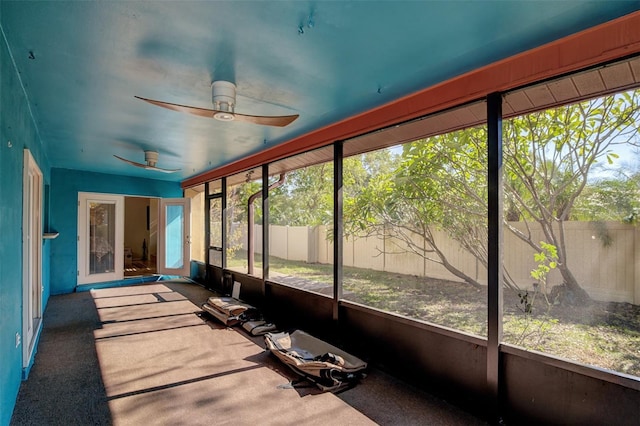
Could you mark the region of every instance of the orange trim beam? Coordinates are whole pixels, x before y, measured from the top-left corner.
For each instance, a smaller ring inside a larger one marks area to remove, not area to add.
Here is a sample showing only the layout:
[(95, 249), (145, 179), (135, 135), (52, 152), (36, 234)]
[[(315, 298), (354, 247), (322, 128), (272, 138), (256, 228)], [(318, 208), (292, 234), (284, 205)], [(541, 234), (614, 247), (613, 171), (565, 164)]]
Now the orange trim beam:
[(640, 53), (640, 11), (630, 14), (494, 63), (430, 87), (368, 111), (361, 113), (295, 138), (283, 143), (212, 170), (197, 175), (182, 182), (182, 188), (187, 188), (253, 168), (260, 165), (356, 136), (486, 97), (490, 93), (503, 92), (544, 80)]

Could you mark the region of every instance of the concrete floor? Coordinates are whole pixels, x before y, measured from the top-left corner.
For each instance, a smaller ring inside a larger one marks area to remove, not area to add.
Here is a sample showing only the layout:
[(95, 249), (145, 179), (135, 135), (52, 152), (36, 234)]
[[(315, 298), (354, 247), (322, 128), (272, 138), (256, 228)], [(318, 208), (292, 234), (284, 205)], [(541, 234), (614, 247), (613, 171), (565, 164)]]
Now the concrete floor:
[(44, 328), (35, 362), (28, 380), (22, 384), (12, 418), (11, 425), (226, 425), (276, 424), (281, 425), (321, 424), (326, 425), (476, 425), (484, 422), (438, 398), (418, 390), (376, 369), (371, 369), (365, 379), (355, 387), (335, 394), (324, 392), (300, 378), (265, 350), (262, 337), (251, 337), (238, 328), (227, 328), (202, 313), (200, 305), (213, 293), (187, 281), (175, 280), (50, 297), (44, 317)]

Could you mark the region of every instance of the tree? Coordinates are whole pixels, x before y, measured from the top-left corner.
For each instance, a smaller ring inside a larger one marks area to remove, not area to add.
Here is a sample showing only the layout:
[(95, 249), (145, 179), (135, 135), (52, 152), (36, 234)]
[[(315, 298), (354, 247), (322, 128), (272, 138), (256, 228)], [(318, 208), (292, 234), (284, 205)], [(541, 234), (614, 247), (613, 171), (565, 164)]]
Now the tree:
[(640, 173), (635, 173), (628, 175), (623, 171), (619, 171), (614, 178), (599, 179), (586, 187), (581, 197), (576, 200), (576, 204), (572, 213), (572, 218), (576, 220), (593, 221), (622, 221), (628, 223), (636, 223), (636, 217), (640, 209)]
[[(541, 241), (533, 240), (529, 225), (522, 232), (508, 221), (537, 222), (542, 229), (546, 244), (556, 247), (558, 258), (557, 266), (568, 289), (573, 292), (577, 300), (585, 301), (590, 299), (576, 280), (568, 264), (564, 228), (565, 222), (571, 218), (577, 203), (588, 184), (593, 169), (602, 162), (613, 163), (617, 160), (616, 147), (637, 144), (640, 91), (633, 91), (512, 118), (503, 122), (505, 216), (508, 229), (537, 252), (543, 251)], [(431, 261), (441, 264), (456, 276), (475, 286), (480, 285), (449, 261), (438, 245), (434, 231), (442, 230), (458, 242), (482, 264), (487, 265), (487, 236), (486, 127), (476, 127), (433, 137), (404, 145), (398, 165), (393, 172), (383, 172), (370, 179), (368, 185), (352, 199), (345, 202), (345, 228), (351, 232), (374, 232), (402, 239), (409, 250)], [(416, 245), (413, 237), (415, 233), (425, 239), (426, 246)], [(517, 287), (505, 270), (505, 283), (510, 287)]]
[(225, 213), (226, 217), (226, 239), (225, 243), (227, 257), (230, 259), (234, 257), (239, 250), (243, 247), (243, 243), (247, 240), (242, 238), (247, 236), (246, 224), (248, 223), (248, 201), (249, 197), (261, 189), (261, 179), (250, 180), (252, 173), (248, 173), (246, 182), (239, 183), (235, 185), (230, 185), (227, 189), (227, 204)]
[(487, 234), (486, 129), (474, 128), (417, 141), (403, 145), (401, 154), (394, 170), (387, 171), (370, 178), (368, 186), (352, 199), (345, 200), (345, 228), (348, 233), (359, 233), (376, 234), (385, 238), (394, 238), (403, 242), (407, 250), (427, 260), (441, 265), (454, 275), (477, 288), (481, 287), (480, 283), (449, 261), (437, 240), (437, 231), (443, 231), (483, 264), (487, 266)]
[[(287, 172), (284, 184), (270, 192), (270, 203), (269, 220), (272, 225), (304, 226), (331, 225), (333, 221), (333, 161), (301, 168)], [(386, 151), (375, 151), (344, 159), (343, 177), (345, 190), (344, 194), (345, 200), (355, 195), (356, 191), (361, 187), (368, 185), (369, 179), (381, 172), (387, 172), (393, 169), (392, 154)]]
[[(604, 161), (612, 165), (619, 155), (614, 151), (624, 145), (637, 145), (640, 104), (640, 91), (636, 90), (517, 117), (504, 122), (503, 131), (505, 167), (505, 198), (508, 198), (525, 223), (532, 221), (539, 223), (547, 244), (553, 244), (558, 250), (557, 267), (568, 290), (572, 292), (578, 301), (588, 301), (589, 297), (576, 280), (568, 262), (564, 226), (566, 221), (571, 219), (577, 202), (587, 186), (594, 167)], [(506, 222), (511, 231), (539, 253), (543, 248), (538, 241), (534, 241), (528, 229), (523, 232)]]
[(333, 211), (333, 163), (329, 162), (302, 168), (287, 172), (284, 184), (270, 192), (269, 219), (270, 224), (296, 226), (314, 226), (332, 223)]

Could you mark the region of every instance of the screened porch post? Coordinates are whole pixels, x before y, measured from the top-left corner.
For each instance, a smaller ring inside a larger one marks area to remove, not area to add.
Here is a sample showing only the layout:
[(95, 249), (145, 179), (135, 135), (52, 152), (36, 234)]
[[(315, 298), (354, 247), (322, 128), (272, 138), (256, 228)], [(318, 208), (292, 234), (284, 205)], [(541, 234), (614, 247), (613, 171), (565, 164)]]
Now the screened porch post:
[(269, 277), (269, 164), (262, 164), (262, 177), (263, 175), (262, 184), (262, 263), (263, 267), (262, 276), (262, 295), (266, 296), (266, 281)]
[(500, 93), (491, 93), (487, 98), (488, 152), (488, 267), (487, 275), (488, 283), (488, 330), (487, 353), (487, 384), (493, 404), (494, 415), (499, 416), (499, 382), (500, 350), (499, 346), (502, 339), (502, 316), (503, 312), (502, 299), (502, 269), (503, 251), (502, 247), (503, 235), (503, 196), (502, 173), (502, 97)]
[(222, 224), (221, 234), (222, 240), (221, 266), (223, 271), (227, 266), (227, 178), (222, 176), (221, 183), (221, 190), (222, 198), (221, 202), (222, 216), (221, 218)]
[(204, 280), (207, 286), (210, 286), (211, 275), (209, 270), (210, 268), (211, 235), (211, 226), (210, 222), (211, 218), (211, 214), (210, 210), (211, 206), (211, 198), (209, 194), (209, 182), (205, 182), (204, 189), (205, 200), (204, 205), (204, 222), (205, 244), (204, 243), (205, 251), (205, 276)]
[(343, 269), (343, 141), (334, 142), (334, 179), (333, 206), (334, 210), (333, 219), (334, 223), (333, 238), (334, 242), (333, 249), (333, 273), (334, 277), (333, 284), (333, 317), (334, 321), (338, 320), (339, 301), (342, 297)]

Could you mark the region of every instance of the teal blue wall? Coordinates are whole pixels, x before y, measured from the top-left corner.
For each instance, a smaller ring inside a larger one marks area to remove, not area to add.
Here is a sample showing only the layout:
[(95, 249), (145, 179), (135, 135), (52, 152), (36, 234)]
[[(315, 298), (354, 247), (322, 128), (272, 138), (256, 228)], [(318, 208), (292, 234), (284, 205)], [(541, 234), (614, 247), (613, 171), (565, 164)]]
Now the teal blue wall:
[[(15, 68), (13, 59), (8, 51), (3, 29), (0, 25), (0, 274), (0, 425), (5, 425), (9, 423), (22, 377), (22, 344), (15, 348), (15, 335), (22, 332), (22, 193), (23, 149), (29, 149), (44, 175), (45, 184), (50, 183), (50, 167), (33, 118), (30, 111), (25, 93)], [(43, 243), (43, 306), (46, 306), (50, 291), (49, 276), (50, 240)]]
[(77, 203), (78, 191), (161, 197), (180, 197), (183, 193), (178, 183), (51, 168), (25, 93), (6, 43), (3, 29), (0, 24), (0, 292), (0, 426), (9, 424), (23, 375), (22, 360), (22, 345), (15, 347), (15, 335), (22, 332), (22, 192), (23, 150), (28, 147), (43, 173), (45, 185), (49, 188), (49, 205), (45, 204), (45, 224), (51, 229), (61, 233), (56, 240), (45, 240), (43, 244), (43, 309), (46, 305), (50, 294), (68, 293), (74, 291), (76, 284), (76, 267)]
[(60, 233), (58, 237), (51, 241), (51, 294), (60, 294), (73, 292), (77, 284), (77, 232), (78, 192), (93, 192), (115, 194), (169, 198), (182, 196), (182, 190), (179, 183), (80, 171), (74, 170), (53, 168), (51, 172), (51, 191), (50, 198), (51, 206), (50, 229)]

